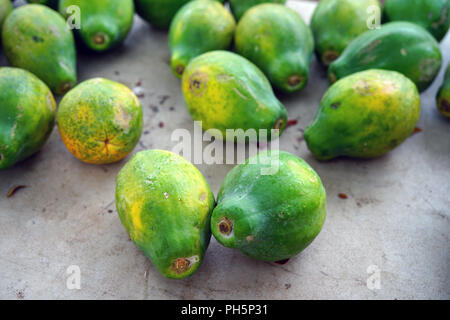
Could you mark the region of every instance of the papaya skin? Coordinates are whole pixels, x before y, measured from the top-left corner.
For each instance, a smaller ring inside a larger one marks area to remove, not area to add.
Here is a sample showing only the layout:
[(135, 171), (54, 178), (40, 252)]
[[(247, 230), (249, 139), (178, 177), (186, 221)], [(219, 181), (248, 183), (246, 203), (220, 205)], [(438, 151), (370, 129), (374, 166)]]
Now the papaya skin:
[(100, 1), (82, 0), (61, 0), (59, 3), (59, 12), (67, 19), (72, 14), (66, 10), (71, 6), (75, 5), (80, 8), (81, 20), (81, 29), (75, 29), (76, 34), (83, 42), (87, 47), (95, 51), (103, 51), (108, 50), (122, 43), (131, 29), (133, 23), (134, 13), (134, 4), (133, 0), (104, 0)]
[(316, 46), (316, 52), (319, 59), (325, 66), (329, 66), (332, 62), (338, 58), (352, 40), (361, 34), (369, 30), (367, 26), (367, 19), (370, 17), (366, 10), (371, 6), (376, 6), (382, 10), (378, 0), (321, 0), (318, 4), (314, 12), (311, 22), (311, 29), (313, 33)]
[(50, 90), (44, 83), (31, 73), (22, 69), (6, 67), (0, 67), (0, 99), (1, 103), (0, 114), (0, 170), (6, 169), (27, 158), (41, 149), (48, 139), (54, 127), (56, 110), (56, 103)]
[(414, 83), (400, 73), (384, 70), (374, 69), (353, 74), (340, 80), (330, 87), (322, 99), (317, 113), (314, 120), (307, 126), (304, 137), (309, 149), (318, 160), (329, 160), (341, 156), (360, 158), (370, 158), (382, 156), (399, 145), (411, 135), (420, 117), (420, 96)]
[(247, 10), (257, 5), (264, 3), (274, 3), (285, 4), (287, 0), (231, 0), (229, 1), (231, 10), (233, 14), (237, 21), (239, 21)]
[[(136, 8), (136, 12), (140, 15), (139, 16), (145, 20), (153, 26), (160, 29), (169, 29), (172, 20), (175, 15), (180, 8), (191, 0), (134, 0)], [(210, 0), (213, 1), (218, 1), (222, 3), (225, 1), (221, 0)]]
[(161, 274), (168, 278), (181, 279), (193, 275), (198, 269), (202, 262), (211, 237), (210, 226), (210, 216), (215, 204), (214, 196), (208, 184), (198, 169), (182, 157), (169, 151), (157, 150), (145, 150), (137, 153), (120, 171), (116, 180), (116, 207), (122, 223), (133, 241), (142, 252), (149, 258)]
[(352, 41), (339, 58), (332, 63), (328, 71), (328, 76), (331, 83), (353, 73), (370, 69), (382, 69), (400, 72), (412, 80), (417, 86), (419, 91), (423, 91), (429, 87), (437, 75), (442, 64), (442, 54), (438, 43), (431, 34), (421, 27), (415, 24), (408, 22), (391, 22), (381, 26), (381, 28), (365, 32)]
[(196, 0), (188, 3), (179, 10), (172, 22), (169, 34), (169, 45), (171, 52), (171, 65), (173, 73), (180, 78), (190, 60), (199, 55), (206, 52), (216, 50), (224, 50), (230, 47), (232, 42), (236, 26), (235, 20), (229, 11), (219, 2), (208, 0)]
[(13, 6), (10, 0), (0, 0), (0, 36), (1, 34), (2, 26), (6, 18), (13, 10)]
[(237, 25), (235, 39), (235, 46), (236, 52), (253, 62), (264, 72), (274, 87), (285, 92), (293, 92), (301, 90), (308, 82), (314, 46), (314, 41), (311, 31), (297, 12), (281, 4), (266, 3), (253, 7), (247, 11)]
[[(260, 260), (273, 262), (288, 259), (296, 255), (308, 246), (320, 232), (326, 216), (326, 193), (319, 176), (305, 161), (288, 152), (271, 150), (273, 151), (263, 152), (232, 169), (225, 178), (218, 195), (217, 205), (213, 212), (211, 220), (211, 230), (218, 242), (227, 247), (237, 249), (247, 256)], [(278, 170), (270, 174), (264, 175), (261, 168), (269, 168), (271, 164), (276, 165)]]
[(449, 64), (446, 70), (444, 81), (437, 94), (437, 99), (436, 97), (438, 111), (444, 116), (448, 118), (450, 118), (450, 64)]
[(101, 78), (95, 78), (81, 83), (65, 95), (60, 104), (57, 115), (59, 132), (66, 147), (75, 157), (84, 162), (91, 164), (108, 164), (116, 162), (124, 158), (134, 149), (140, 138), (143, 126), (143, 116), (141, 104), (135, 94), (127, 87), (119, 83)]
[(65, 20), (55, 11), (45, 6), (36, 4), (29, 4), (15, 9), (7, 18), (3, 25), (2, 36), (3, 48), (9, 63), (13, 66), (25, 69), (33, 73), (48, 85), (53, 92), (58, 95), (64, 94), (68, 91), (75, 85), (77, 80), (76, 71), (76, 53), (74, 40), (72, 32), (67, 29)]
[(448, 31), (450, 24), (450, 1), (446, 0), (385, 0), (384, 9), (384, 16), (387, 21), (407, 21), (415, 23), (426, 29), (435, 37), (437, 41), (441, 41), (445, 36)]
[[(187, 108), (192, 117), (196, 121), (202, 121), (203, 130), (215, 129), (221, 132), (221, 138), (226, 139), (226, 129), (256, 130), (258, 135), (260, 129), (267, 129), (270, 139), (271, 129), (279, 129), (280, 136), (286, 126), (287, 118), (287, 110), (275, 96), (268, 80), (256, 66), (246, 59), (234, 53), (223, 51), (213, 51), (195, 58), (191, 61), (183, 75), (182, 82), (182, 89)], [(211, 131), (212, 136), (216, 134)]]

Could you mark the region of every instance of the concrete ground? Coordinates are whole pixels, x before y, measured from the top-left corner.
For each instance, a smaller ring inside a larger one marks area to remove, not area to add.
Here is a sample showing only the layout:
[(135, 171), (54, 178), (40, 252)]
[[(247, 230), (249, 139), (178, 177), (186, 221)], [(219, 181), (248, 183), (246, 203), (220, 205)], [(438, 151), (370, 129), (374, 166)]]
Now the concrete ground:
[[(314, 167), (324, 182), (328, 196), (328, 215), (321, 234), (307, 249), (284, 265), (255, 261), (235, 251), (221, 246), (213, 238), (201, 269), (191, 278), (179, 281), (164, 279), (129, 239), (117, 216), (114, 201), (115, 179), (117, 173), (130, 157), (114, 165), (104, 166), (87, 165), (77, 160), (65, 148), (56, 129), (40, 153), (11, 169), (0, 173), (0, 298), (7, 299), (323, 299), (450, 299), (449, 233), (450, 229), (450, 122), (436, 112), (434, 98), (443, 77), (443, 69), (431, 88), (422, 94), (422, 114), (418, 126), (423, 130), (413, 135), (394, 151), (383, 157), (368, 161), (340, 159), (325, 163), (317, 162), (307, 149), (301, 132), (313, 118), (320, 99), (328, 86), (324, 70), (314, 61), (311, 79), (306, 89), (296, 94), (280, 97), (288, 110), (290, 119), (296, 119), (299, 123), (287, 129), (280, 141), (280, 148), (302, 157)], [(145, 131), (135, 152), (146, 148), (172, 149), (177, 142), (171, 141), (171, 133), (178, 128), (193, 130), (193, 123), (185, 109), (179, 80), (170, 73), (166, 33), (155, 30), (136, 18), (135, 25), (124, 46), (103, 55), (79, 54), (79, 81), (99, 76), (122, 82), (132, 88), (139, 86), (145, 117)], [(229, 165), (198, 165), (216, 194), (225, 175), (233, 167)], [(289, 5), (296, 8), (308, 21), (315, 4), (290, 1)], [(67, 282), (78, 267), (81, 275), (81, 289), (68, 289)], [(449, 59), (450, 37), (441, 42), (446, 66)], [(8, 190), (16, 185), (26, 186), (7, 199)], [(339, 193), (347, 194), (347, 199), (338, 198)], [(7, 65), (1, 54), (0, 65)]]

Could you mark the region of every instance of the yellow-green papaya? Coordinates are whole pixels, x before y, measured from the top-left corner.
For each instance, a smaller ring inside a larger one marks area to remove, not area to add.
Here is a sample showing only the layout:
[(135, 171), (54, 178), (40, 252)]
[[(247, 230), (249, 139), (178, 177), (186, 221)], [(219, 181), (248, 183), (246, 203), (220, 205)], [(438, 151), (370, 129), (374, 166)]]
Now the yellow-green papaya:
[(254, 6), (264, 3), (278, 3), (285, 4), (287, 0), (231, 0), (229, 1), (231, 10), (233, 14), (237, 21), (241, 19), (241, 18), (247, 10)]
[(145, 150), (137, 153), (120, 171), (116, 180), (116, 207), (122, 223), (133, 241), (142, 252), (147, 256), (162, 275), (169, 278), (179, 279), (188, 277), (195, 273), (201, 265), (211, 237), (210, 222), (211, 213), (215, 204), (214, 196), (208, 184), (199, 170), (184, 158), (169, 151), (157, 150)]
[[(193, 0), (134, 0), (136, 7), (136, 11), (139, 15), (142, 18), (151, 24), (151, 25), (161, 29), (168, 29), (174, 16), (181, 7), (187, 3)], [(223, 3), (225, 0), (213, 0)]]
[(322, 99), (317, 113), (314, 119), (306, 128), (304, 136), (310, 151), (320, 160), (328, 160), (341, 156), (360, 158), (371, 158), (383, 155), (399, 145), (412, 134), (420, 115), (420, 96), (414, 83), (402, 74), (392, 71), (374, 69), (353, 74), (338, 81), (329, 88)]
[(53, 130), (55, 121), (56, 105), (54, 98), (49, 88), (39, 79), (29, 72), (18, 68), (0, 67), (0, 99), (1, 103), (0, 112), (0, 170), (8, 168), (30, 156), (41, 149), (47, 140)]
[(132, 27), (134, 15), (134, 4), (133, 0), (60, 0), (59, 5), (59, 11), (65, 18), (69, 18), (73, 12), (67, 9), (73, 6), (77, 6), (80, 10), (80, 29), (75, 29), (75, 34), (79, 36), (84, 44), (89, 48), (96, 51), (105, 51), (123, 42)]
[(65, 95), (60, 103), (57, 115), (58, 127), (62, 140), (69, 151), (80, 160), (92, 164), (108, 164), (116, 162), (124, 158), (132, 151), (139, 141), (143, 126), (143, 113), (140, 101), (131, 89), (120, 83), (102, 78), (94, 78), (81, 83)]
[(287, 259), (297, 254), (308, 246), (320, 232), (326, 216), (326, 193), (319, 176), (305, 161), (287, 152), (274, 150), (261, 153), (249, 159), (243, 164), (237, 166), (230, 171), (223, 182), (218, 195), (217, 205), (213, 212), (211, 220), (211, 229), (214, 236), (224, 246), (237, 249), (246, 255), (259, 260), (274, 262)]
[(15, 9), (6, 19), (3, 26), (2, 35), (3, 48), (6, 56), (11, 65), (28, 70), (37, 76), (48, 85), (55, 94), (64, 94), (76, 84), (76, 53), (74, 40), (72, 31), (67, 28), (66, 23), (62, 16), (55, 11), (45, 6), (37, 4), (29, 4)]
[(437, 107), (440, 113), (444, 116), (450, 118), (450, 64), (449, 64), (446, 70), (445, 76), (444, 77), (444, 81), (437, 94)]
[(257, 65), (266, 75), (274, 87), (286, 92), (294, 92), (302, 89), (308, 82), (314, 44), (312, 33), (299, 14), (292, 9), (280, 4), (266, 3), (253, 7), (247, 11), (239, 22), (236, 29), (235, 42), (236, 52), (245, 57)]
[[(182, 90), (188, 110), (194, 120), (201, 121), (204, 130), (214, 129), (219, 131), (221, 135), (215, 134), (219, 138), (227, 139), (227, 130), (232, 129), (236, 130), (241, 129), (245, 131), (255, 129), (258, 138), (261, 129), (266, 129), (267, 138), (274, 138), (271, 134), (271, 129), (279, 130), (280, 135), (287, 124), (287, 110), (275, 96), (269, 82), (263, 73), (252, 63), (239, 55), (225, 51), (212, 51), (196, 57), (191, 61), (183, 74), (182, 83)], [(218, 132), (209, 132), (213, 135)]]
[(449, 29), (450, 23), (450, 0), (384, 0), (384, 16), (387, 21), (407, 21), (415, 23), (426, 29), (439, 41), (443, 39)]
[(179, 10), (173, 20), (170, 28), (169, 37), (169, 44), (171, 52), (171, 66), (174, 73), (177, 77), (181, 77), (187, 65), (191, 59), (205, 52), (216, 50), (225, 50), (230, 46), (233, 38), (236, 25), (234, 18), (228, 10), (220, 3), (216, 1), (206, 0), (196, 0), (188, 3)]
[(314, 37), (316, 48), (316, 52), (319, 59), (325, 66), (329, 66), (333, 61), (337, 59), (352, 40), (361, 34), (369, 30), (368, 27), (369, 14), (373, 12), (373, 8), (377, 8), (381, 18), (381, 8), (378, 0), (321, 0), (318, 4), (314, 12), (311, 22), (311, 27)]
[(356, 72), (371, 69), (385, 69), (400, 72), (412, 80), (417, 86), (420, 92), (429, 87), (439, 72), (442, 62), (442, 54), (438, 43), (430, 33), (423, 28), (415, 24), (408, 22), (391, 22), (383, 25), (378, 29), (367, 31), (359, 36), (351, 42), (338, 59), (331, 64), (328, 73), (330, 82), (333, 83), (337, 80)]

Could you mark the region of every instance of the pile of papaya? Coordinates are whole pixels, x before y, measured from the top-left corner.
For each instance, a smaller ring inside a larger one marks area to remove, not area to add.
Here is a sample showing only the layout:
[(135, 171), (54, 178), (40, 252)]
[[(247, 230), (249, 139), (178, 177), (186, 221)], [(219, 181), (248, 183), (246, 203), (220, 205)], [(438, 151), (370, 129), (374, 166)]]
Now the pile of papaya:
[[(319, 0), (309, 26), (298, 13), (280, 0), (28, 0), (29, 4), (14, 7), (10, 0), (0, 0), (0, 26), (2, 50), (10, 66), (0, 67), (0, 170), (9, 168), (31, 156), (43, 147), (57, 123), (61, 140), (71, 154), (88, 165), (115, 163), (127, 157), (139, 142), (144, 125), (142, 106), (136, 94), (125, 85), (105, 78), (94, 78), (78, 83), (77, 70), (77, 48), (99, 53), (120, 47), (129, 34), (137, 15), (156, 29), (167, 31), (171, 58), (169, 71), (179, 78), (187, 110), (194, 121), (201, 121), (203, 129), (218, 133), (216, 138), (227, 140), (227, 130), (269, 132), (269, 139), (281, 138), (288, 123), (288, 112), (280, 99), (295, 93), (299, 99), (308, 86), (312, 62), (316, 58), (326, 70), (330, 86), (318, 104), (317, 113), (303, 134), (310, 152), (320, 161), (328, 161), (337, 157), (374, 158), (392, 151), (412, 134), (420, 117), (420, 93), (428, 89), (442, 68), (443, 58), (439, 44), (450, 27), (450, 0), (338, 0)], [(136, 153), (122, 168), (116, 178), (116, 208), (122, 224), (136, 245), (152, 262), (162, 275), (176, 280), (190, 276), (201, 266), (212, 235), (221, 244), (258, 260), (273, 262), (287, 260), (304, 250), (320, 233), (326, 217), (326, 192), (318, 173), (299, 156), (280, 150), (263, 151), (236, 166), (228, 173), (216, 198), (201, 171), (181, 156), (166, 150), (152, 149)], [(450, 118), (450, 66), (436, 98), (437, 109), (445, 117)], [(61, 96), (58, 107), (54, 96)]]

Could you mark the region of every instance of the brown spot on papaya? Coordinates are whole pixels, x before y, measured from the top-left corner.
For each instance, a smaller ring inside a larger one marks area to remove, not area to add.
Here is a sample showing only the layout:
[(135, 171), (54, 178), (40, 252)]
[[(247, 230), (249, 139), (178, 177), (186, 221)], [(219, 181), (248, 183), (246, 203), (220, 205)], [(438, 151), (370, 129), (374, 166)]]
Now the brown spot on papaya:
[(206, 198), (206, 192), (204, 192), (200, 195), (199, 199), (202, 201), (204, 201)]
[(184, 258), (178, 258), (172, 265), (172, 270), (179, 274), (186, 272), (189, 268), (190, 266), (190, 262), (188, 259)]
[(175, 67), (175, 72), (179, 75), (181, 76), (184, 72), (185, 68), (185, 66), (181, 65), (179, 65)]
[(337, 103), (333, 103), (329, 106), (333, 109), (338, 109), (340, 107), (341, 103), (342, 102), (335, 102)]
[(208, 77), (207, 73), (197, 71), (190, 76), (189, 83), (189, 89), (195, 96), (200, 97), (203, 95), (207, 87)]
[(59, 92), (63, 94), (68, 92), (72, 87), (72, 83), (68, 82), (63, 83), (60, 87), (60, 88)]
[(325, 52), (322, 57), (322, 62), (323, 60), (324, 65), (328, 66), (339, 57), (340, 54), (336, 51), (332, 50), (329, 50)]
[(281, 130), (285, 125), (285, 121), (284, 118), (281, 118), (277, 120), (273, 128), (273, 129), (277, 130)]
[(288, 86), (292, 88), (296, 88), (298, 86), (304, 81), (304, 77), (303, 77), (299, 75), (293, 75), (289, 77), (287, 81)]
[(119, 110), (119, 112), (115, 114), (116, 121), (121, 128), (125, 130), (128, 130), (130, 127), (130, 122), (132, 118), (131, 114), (126, 110), (122, 107), (120, 105)]
[(360, 80), (358, 80), (353, 87), (356, 92), (361, 95), (369, 95), (370, 93), (370, 86), (368, 82), (366, 80), (362, 79)]
[(104, 34), (102, 33), (98, 33), (94, 35), (92, 39), (94, 43), (98, 45), (102, 45), (106, 42), (106, 38)]
[(218, 229), (220, 233), (224, 235), (228, 235), (232, 233), (233, 229), (233, 222), (227, 218), (225, 217), (224, 217), (219, 221), (218, 225)]

